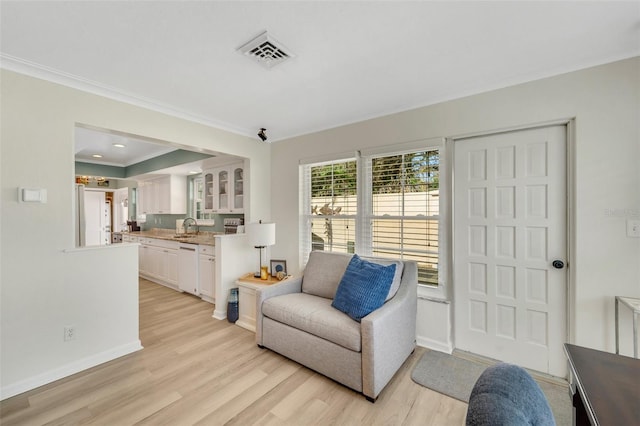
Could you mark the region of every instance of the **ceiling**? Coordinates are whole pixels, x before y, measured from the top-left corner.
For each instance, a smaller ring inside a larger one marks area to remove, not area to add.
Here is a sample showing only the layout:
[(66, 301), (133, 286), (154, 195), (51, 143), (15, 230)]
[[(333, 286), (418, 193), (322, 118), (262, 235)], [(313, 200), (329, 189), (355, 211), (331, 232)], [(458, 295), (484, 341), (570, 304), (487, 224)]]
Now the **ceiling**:
[[(634, 56), (640, 55), (640, 2), (534, 2), (338, 1), (135, 1), (121, 2), (111, 1), (1, 1), (1, 65), (5, 68), (52, 80), (255, 138), (258, 129), (265, 126), (270, 142), (430, 104)], [(268, 70), (237, 51), (239, 47), (266, 30), (296, 56)]]
[[(163, 163), (172, 163), (174, 165), (137, 176), (130, 176), (126, 179), (141, 180), (155, 177), (162, 174), (184, 175), (184, 176), (201, 173), (209, 159), (213, 157), (223, 161), (228, 158), (238, 158), (229, 155), (201, 149), (196, 149), (188, 146), (125, 133), (82, 125), (76, 125), (74, 132), (75, 158), (76, 162), (113, 166), (117, 168), (124, 168), (179, 150), (185, 150), (197, 152), (204, 155), (202, 159), (186, 162), (184, 157), (178, 156), (170, 159), (165, 156)], [(107, 176), (113, 179), (118, 179), (111, 176)]]
[(103, 131), (77, 126), (74, 133), (75, 149), (75, 161), (121, 167), (126, 167), (179, 149), (170, 145), (148, 141), (141, 138), (119, 133)]

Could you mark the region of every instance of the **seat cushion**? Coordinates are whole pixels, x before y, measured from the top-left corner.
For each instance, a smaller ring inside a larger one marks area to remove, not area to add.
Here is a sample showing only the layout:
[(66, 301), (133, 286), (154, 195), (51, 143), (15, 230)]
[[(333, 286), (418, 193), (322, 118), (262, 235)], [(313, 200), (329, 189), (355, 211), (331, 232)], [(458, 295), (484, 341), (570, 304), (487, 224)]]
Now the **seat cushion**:
[(304, 293), (292, 293), (267, 299), (263, 302), (262, 309), (263, 315), (277, 321), (327, 340), (350, 350), (357, 352), (361, 352), (361, 343), (360, 324), (341, 312), (331, 307), (331, 300), (329, 299)]
[(358, 321), (383, 305), (392, 283), (396, 268), (395, 264), (386, 266), (361, 259), (358, 255), (354, 255), (351, 260), (338, 287), (336, 294), (331, 306), (345, 313), (354, 320)]

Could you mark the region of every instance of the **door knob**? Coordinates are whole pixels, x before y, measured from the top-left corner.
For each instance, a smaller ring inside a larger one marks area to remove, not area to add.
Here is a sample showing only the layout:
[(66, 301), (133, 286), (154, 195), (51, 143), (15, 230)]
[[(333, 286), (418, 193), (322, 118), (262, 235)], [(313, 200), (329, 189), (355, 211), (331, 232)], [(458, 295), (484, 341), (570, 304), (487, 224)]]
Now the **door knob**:
[(557, 269), (561, 269), (564, 268), (564, 262), (560, 260), (555, 260), (552, 262), (552, 266)]

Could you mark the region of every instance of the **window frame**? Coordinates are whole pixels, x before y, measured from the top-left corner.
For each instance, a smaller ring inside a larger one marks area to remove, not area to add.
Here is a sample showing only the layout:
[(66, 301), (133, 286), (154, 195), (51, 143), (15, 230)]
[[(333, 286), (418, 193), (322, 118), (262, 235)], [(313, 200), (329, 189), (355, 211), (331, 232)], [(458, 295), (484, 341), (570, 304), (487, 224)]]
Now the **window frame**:
[(410, 154), (425, 152), (438, 152), (438, 168), (440, 164), (441, 149), (421, 146), (419, 149), (411, 149), (400, 152), (384, 153), (361, 157), (362, 173), (362, 193), (366, 206), (359, 210), (362, 214), (359, 238), (361, 253), (368, 255), (374, 255), (376, 250), (384, 249), (386, 247), (375, 244), (375, 222), (397, 221), (402, 224), (401, 233), (411, 228), (403, 226), (408, 222), (417, 221), (424, 221), (425, 227), (429, 226), (429, 221), (437, 221), (438, 233), (437, 237), (438, 245), (436, 250), (426, 247), (416, 250), (404, 247), (404, 237), (401, 237), (400, 248), (389, 247), (389, 250), (397, 251), (401, 259), (415, 255), (433, 256), (437, 258), (438, 281), (436, 285), (424, 283), (418, 285), (436, 288), (441, 285), (440, 272), (440, 230), (441, 222), (439, 205), (437, 215), (412, 215), (404, 211), (409, 192), (403, 192), (401, 197), (402, 201), (401, 211), (394, 215), (382, 215), (374, 213), (374, 171), (373, 162), (377, 159), (402, 156), (403, 162), (400, 171), (402, 172), (405, 166), (404, 157)]
[(355, 160), (357, 169), (357, 207), (355, 237), (355, 252), (366, 256), (372, 253), (371, 241), (364, 237), (367, 217), (372, 217), (370, 190), (370, 182), (367, 175), (368, 168), (363, 163), (375, 158), (425, 151), (439, 151), (439, 197), (438, 232), (438, 286), (418, 284), (418, 297), (426, 299), (440, 301), (449, 300), (449, 289), (451, 257), (450, 244), (452, 233), (450, 226), (450, 218), (452, 210), (450, 199), (450, 193), (452, 185), (450, 172), (452, 161), (450, 154), (451, 140), (439, 137), (383, 146), (363, 149), (354, 153), (345, 153), (301, 160), (299, 166), (299, 210), (300, 214), (299, 229), (299, 252), (300, 270), (304, 268), (311, 250), (311, 209), (310, 172), (312, 167)]
[(355, 161), (356, 165), (356, 208), (358, 209), (359, 194), (357, 189), (359, 185), (359, 164), (357, 156), (353, 156), (334, 160), (315, 162), (311, 162), (300, 165), (299, 172), (300, 203), (299, 208), (300, 213), (299, 230), (299, 249), (300, 269), (303, 269), (312, 250), (313, 244), (311, 237), (312, 231), (312, 220), (319, 218), (353, 219), (355, 227), (354, 231), (356, 250), (357, 253), (357, 234), (358, 212), (354, 215), (348, 215), (342, 214), (327, 216), (323, 215), (313, 214), (311, 210), (312, 206), (311, 181), (311, 168), (344, 163)]

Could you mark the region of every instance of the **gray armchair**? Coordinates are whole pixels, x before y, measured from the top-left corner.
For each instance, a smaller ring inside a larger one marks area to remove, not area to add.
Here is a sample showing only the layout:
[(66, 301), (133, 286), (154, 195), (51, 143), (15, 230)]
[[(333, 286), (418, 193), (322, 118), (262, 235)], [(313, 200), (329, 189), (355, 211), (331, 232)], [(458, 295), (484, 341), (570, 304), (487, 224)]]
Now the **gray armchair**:
[(381, 307), (365, 316), (358, 322), (331, 306), (335, 293), (352, 255), (313, 251), (303, 275), (258, 290), (256, 294), (256, 342), (261, 347), (268, 348), (355, 390), (362, 393), (371, 401), (375, 401), (379, 394), (415, 348), (416, 339), (417, 281), (417, 264), (412, 261), (392, 261), (388, 259), (367, 258), (371, 261), (384, 264), (395, 263), (401, 267), (397, 267), (399, 284), (397, 291), (392, 287), (386, 301)]

